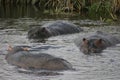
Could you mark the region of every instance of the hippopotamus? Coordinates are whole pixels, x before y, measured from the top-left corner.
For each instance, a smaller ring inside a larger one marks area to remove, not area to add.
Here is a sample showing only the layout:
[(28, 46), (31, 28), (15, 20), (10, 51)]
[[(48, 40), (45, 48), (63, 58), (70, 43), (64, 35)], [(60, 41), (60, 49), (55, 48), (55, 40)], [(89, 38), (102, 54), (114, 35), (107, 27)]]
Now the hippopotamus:
[(90, 36), (90, 33), (87, 34), (87, 37), (83, 37), (83, 38), (76, 41), (78, 43), (76, 43), (82, 53), (83, 52), (85, 54), (97, 53), (101, 53), (102, 51), (108, 47), (116, 45), (118, 43), (120, 43), (120, 41), (119, 37), (114, 36), (111, 34), (100, 31), (95, 31), (97, 32), (93, 32)]
[(31, 39), (43, 39), (47, 38), (51, 36), (54, 36), (66, 34), (78, 33), (84, 30), (82, 29), (78, 26), (74, 24), (70, 23), (66, 21), (53, 21), (55, 22), (48, 23), (41, 26), (38, 25), (37, 27), (37, 25), (34, 27), (30, 29), (29, 28), (28, 34), (28, 38)]
[(56, 57), (45, 53), (36, 53), (33, 51), (34, 52), (30, 51), (29, 47), (30, 48), (32, 47), (22, 46), (17, 46), (13, 47), (9, 46), (8, 51), (8, 55), (7, 53), (5, 58), (8, 63), (25, 69), (30, 69), (34, 70), (32, 69), (45, 70), (49, 70), (54, 71), (59, 70), (57, 71), (62, 70), (68, 70), (72, 69), (72, 65), (67, 61), (61, 58)]

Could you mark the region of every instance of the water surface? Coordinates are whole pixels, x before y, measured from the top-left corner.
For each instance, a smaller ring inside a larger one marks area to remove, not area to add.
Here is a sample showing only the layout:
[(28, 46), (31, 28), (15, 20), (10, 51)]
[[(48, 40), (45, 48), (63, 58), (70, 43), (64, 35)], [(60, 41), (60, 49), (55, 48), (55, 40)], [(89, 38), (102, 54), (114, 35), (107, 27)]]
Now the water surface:
[[(42, 25), (49, 22), (56, 21), (53, 19), (37, 19), (37, 20), (33, 18), (21, 18), (17, 19), (0, 19), (0, 80), (120, 80), (120, 44), (115, 45), (117, 46), (110, 47), (104, 50), (101, 54), (102, 55), (97, 55), (91, 56), (85, 55), (81, 52), (79, 50), (74, 43), (74, 40), (79, 37), (89, 32), (100, 30), (111, 33), (114, 35), (118, 35), (120, 34), (120, 30), (119, 26), (107, 26), (103, 23), (98, 21), (86, 20), (69, 20), (69, 21), (78, 25), (79, 25), (85, 29), (85, 31), (77, 34), (64, 35), (60, 36), (52, 37), (47, 40), (46, 43), (42, 43), (32, 42), (31, 41), (27, 39), (27, 30), (29, 29), (29, 25), (37, 24)], [(22, 69), (20, 69), (14, 66), (8, 64), (5, 59), (5, 54), (7, 54), (7, 48), (9, 44), (13, 46), (20, 45), (29, 45), (34, 47), (39, 46), (52, 46), (48, 49), (41, 49), (40, 52), (47, 53), (64, 59), (68, 61), (72, 64), (74, 69), (76, 69), (75, 71), (73, 70), (64, 71), (58, 72), (62, 74), (60, 75), (56, 75), (46, 76), (38, 74), (38, 72), (30, 73), (29, 72), (29, 71)], [(23, 71), (22, 73), (19, 71)], [(66, 20), (68, 19), (63, 19)]]

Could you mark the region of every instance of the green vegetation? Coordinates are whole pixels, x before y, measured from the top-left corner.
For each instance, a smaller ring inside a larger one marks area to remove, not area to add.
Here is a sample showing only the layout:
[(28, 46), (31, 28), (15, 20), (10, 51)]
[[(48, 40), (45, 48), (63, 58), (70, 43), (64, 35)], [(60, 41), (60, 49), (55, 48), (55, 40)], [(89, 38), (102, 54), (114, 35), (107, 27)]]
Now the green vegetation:
[(89, 15), (92, 17), (98, 17), (101, 19), (99, 20), (106, 21), (109, 19), (107, 18), (111, 18), (108, 20), (112, 19), (113, 20), (117, 20), (117, 18), (115, 14), (113, 14), (111, 6), (111, 2), (109, 0), (103, 1), (105, 0), (101, 0), (100, 2), (92, 4), (88, 9), (89, 9)]
[(112, 20), (117, 20), (117, 17), (120, 16), (119, 13), (120, 15), (120, 0), (0, 0), (0, 5), (4, 5), (6, 8), (6, 10), (10, 10), (9, 9), (8, 5), (25, 5), (23, 6), (29, 5), (33, 5), (39, 9), (40, 10), (44, 12), (46, 12), (52, 14), (75, 14), (86, 15), (92, 17), (96, 17), (103, 21), (106, 21), (111, 19)]

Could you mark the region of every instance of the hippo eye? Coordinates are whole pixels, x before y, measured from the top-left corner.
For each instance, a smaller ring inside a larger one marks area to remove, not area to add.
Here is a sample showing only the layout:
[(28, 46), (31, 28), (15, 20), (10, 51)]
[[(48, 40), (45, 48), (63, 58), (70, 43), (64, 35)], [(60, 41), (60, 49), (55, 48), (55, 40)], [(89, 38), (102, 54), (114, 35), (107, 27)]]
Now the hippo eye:
[(46, 28), (44, 26), (41, 30), (42, 32), (46, 31)]

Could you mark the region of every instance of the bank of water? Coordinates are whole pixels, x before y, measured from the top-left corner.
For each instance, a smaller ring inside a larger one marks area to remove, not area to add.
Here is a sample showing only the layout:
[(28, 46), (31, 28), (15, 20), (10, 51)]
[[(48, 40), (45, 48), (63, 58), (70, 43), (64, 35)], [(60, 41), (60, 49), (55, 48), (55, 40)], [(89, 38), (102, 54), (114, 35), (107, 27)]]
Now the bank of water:
[[(29, 25), (32, 25), (37, 24), (42, 25), (49, 22), (56, 21), (53, 19), (43, 19), (45, 20), (37, 19), (38, 20), (31, 18), (21, 18), (17, 19), (0, 19), (0, 29), (1, 27), (0, 34), (0, 80), (120, 80), (120, 44), (115, 45), (117, 46), (110, 47), (106, 49), (99, 55), (91, 56), (85, 55), (81, 52), (79, 50), (74, 43), (74, 40), (78, 37), (82, 36), (87, 33), (99, 30), (111, 33), (114, 35), (119, 35), (120, 33), (120, 26), (106, 26), (106, 24), (99, 21), (85, 20), (69, 20), (69, 22), (71, 22), (81, 26), (85, 31), (80, 33), (67, 35), (58, 36), (49, 38), (46, 42), (46, 43), (31, 42), (31, 41), (27, 39), (27, 31), (29, 27)], [(62, 71), (58, 73), (60, 73), (60, 75), (50, 75), (48, 76), (39, 74), (39, 71), (38, 71), (31, 73), (30, 72), (30, 71), (18, 68), (7, 63), (5, 59), (5, 54), (7, 54), (7, 49), (8, 45), (13, 45), (11, 46), (20, 45), (29, 45), (34, 47), (39, 46), (52, 46), (48, 49), (44, 49), (40, 50), (41, 53), (45, 53), (53, 55), (64, 59), (70, 62), (75, 70)]]

